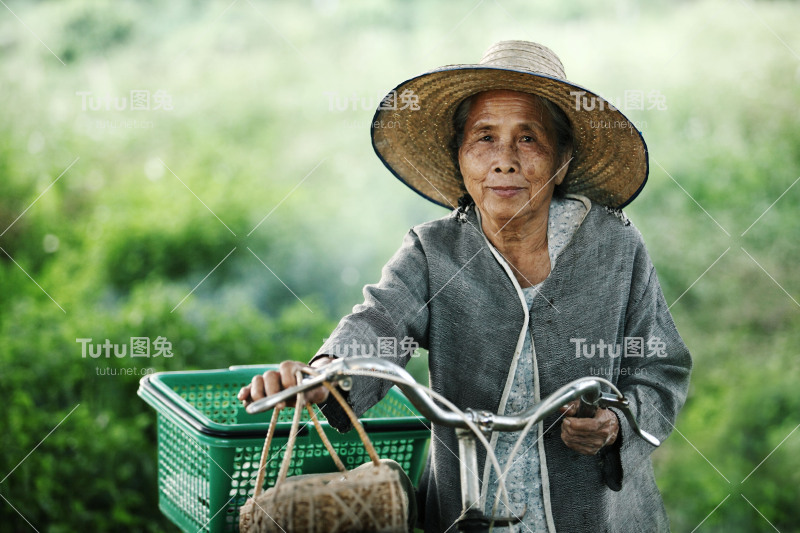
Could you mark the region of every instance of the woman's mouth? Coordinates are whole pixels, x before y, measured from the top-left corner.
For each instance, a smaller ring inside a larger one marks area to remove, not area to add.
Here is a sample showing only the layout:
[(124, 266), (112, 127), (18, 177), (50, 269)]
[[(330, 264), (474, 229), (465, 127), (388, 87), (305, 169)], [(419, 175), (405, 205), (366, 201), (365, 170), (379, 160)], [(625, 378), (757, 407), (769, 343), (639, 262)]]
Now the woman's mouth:
[(521, 187), (509, 186), (496, 186), (492, 187), (489, 187), (490, 190), (502, 198), (509, 198), (514, 196), (522, 192), (525, 189)]

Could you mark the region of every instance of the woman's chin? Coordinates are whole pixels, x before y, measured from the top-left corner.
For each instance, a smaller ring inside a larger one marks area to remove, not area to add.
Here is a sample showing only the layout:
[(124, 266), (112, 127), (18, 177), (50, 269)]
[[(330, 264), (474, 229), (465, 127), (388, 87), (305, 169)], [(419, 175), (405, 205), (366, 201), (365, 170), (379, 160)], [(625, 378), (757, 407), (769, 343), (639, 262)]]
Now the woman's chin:
[(512, 221), (516, 218), (524, 217), (526, 204), (523, 202), (505, 202), (498, 204), (497, 202), (493, 202), (481, 209), (481, 214), (492, 221), (494, 225), (502, 226)]

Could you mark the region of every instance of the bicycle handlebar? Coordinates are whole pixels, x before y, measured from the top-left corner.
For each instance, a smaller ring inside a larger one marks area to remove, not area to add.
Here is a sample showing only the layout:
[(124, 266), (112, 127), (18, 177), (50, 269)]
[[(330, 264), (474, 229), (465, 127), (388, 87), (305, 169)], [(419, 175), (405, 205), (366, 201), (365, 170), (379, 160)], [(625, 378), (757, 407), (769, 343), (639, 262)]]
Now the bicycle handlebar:
[[(273, 409), (277, 404), (293, 398), (299, 393), (322, 385), (323, 381), (342, 382), (342, 388), (349, 389), (347, 381), (354, 374), (366, 371), (376, 371), (387, 375), (387, 379), (395, 382), (420, 413), (431, 422), (454, 428), (468, 428), (468, 424), (461, 416), (441, 408), (427, 395), (414, 385), (416, 381), (405, 369), (383, 359), (377, 358), (360, 357), (338, 359), (326, 365), (315, 368), (316, 374), (302, 380), (299, 384), (267, 397), (255, 401), (246, 407), (247, 413), (254, 414)], [(571, 401), (582, 397), (581, 404), (595, 408), (612, 406), (620, 409), (626, 417), (635, 433), (653, 446), (660, 446), (660, 440), (640, 429), (626, 399), (622, 396), (601, 393), (601, 383), (598, 378), (584, 377), (562, 387), (525, 411), (514, 415), (497, 414), (486, 411), (467, 410), (467, 415), (484, 431), (495, 431), (510, 432), (522, 430), (532, 419), (537, 423)]]

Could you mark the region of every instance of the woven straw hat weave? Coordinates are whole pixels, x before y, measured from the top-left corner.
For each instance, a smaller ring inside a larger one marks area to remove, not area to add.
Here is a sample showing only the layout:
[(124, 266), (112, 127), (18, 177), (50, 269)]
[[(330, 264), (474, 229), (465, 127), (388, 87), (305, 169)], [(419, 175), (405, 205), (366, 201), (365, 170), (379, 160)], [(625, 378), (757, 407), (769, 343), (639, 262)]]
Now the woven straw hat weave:
[(623, 207), (632, 201), (644, 186), (648, 173), (647, 147), (641, 134), (623, 114), (598, 95), (568, 81), (561, 61), (549, 48), (528, 41), (502, 41), (491, 46), (478, 64), (452, 65), (439, 68), (401, 83), (384, 100), (376, 112), (371, 127), (373, 146), (378, 156), (395, 176), (424, 197), (444, 207), (453, 208), (465, 190), (460, 173), (453, 159), (451, 148), (454, 135), (453, 117), (458, 106), (467, 97), (485, 91), (503, 89), (543, 96), (561, 108), (571, 120), (574, 138), (573, 158), (561, 187), (562, 192), (581, 194), (600, 204), (615, 208)]

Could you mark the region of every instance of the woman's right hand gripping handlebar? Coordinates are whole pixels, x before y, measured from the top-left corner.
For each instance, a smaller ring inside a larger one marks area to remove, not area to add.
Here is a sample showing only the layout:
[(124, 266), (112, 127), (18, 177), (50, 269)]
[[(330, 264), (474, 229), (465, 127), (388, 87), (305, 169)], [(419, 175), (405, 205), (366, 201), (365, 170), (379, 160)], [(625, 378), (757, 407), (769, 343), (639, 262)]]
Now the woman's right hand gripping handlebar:
[[(297, 384), (296, 373), (307, 368), (316, 368), (336, 360), (328, 357), (321, 357), (313, 362), (310, 366), (302, 362), (289, 360), (281, 362), (277, 371), (271, 370), (254, 376), (250, 384), (241, 388), (237, 396), (246, 406), (255, 401), (274, 394)], [(327, 399), (329, 392), (325, 387), (320, 386), (305, 392), (305, 400), (310, 403), (321, 403)], [(279, 403), (276, 408), (282, 408), (287, 406), (294, 406), (294, 401)]]

